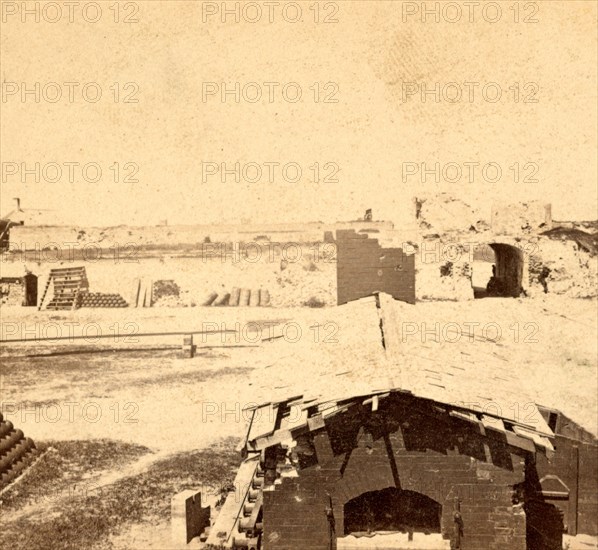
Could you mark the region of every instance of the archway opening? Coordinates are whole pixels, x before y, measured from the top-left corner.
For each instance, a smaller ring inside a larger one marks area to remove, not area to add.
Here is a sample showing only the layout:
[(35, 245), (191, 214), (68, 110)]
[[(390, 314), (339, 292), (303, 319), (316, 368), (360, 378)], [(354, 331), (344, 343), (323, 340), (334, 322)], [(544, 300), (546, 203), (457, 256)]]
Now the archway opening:
[(423, 494), (391, 487), (382, 490), (367, 492), (347, 502), (344, 507), (344, 535), (372, 534), (384, 532), (394, 532), (411, 533), (416, 532), (428, 534), (441, 532), (441, 518), (442, 506), (437, 502)]
[(475, 299), (489, 297), (489, 290), (490, 282), (496, 269), (496, 255), (491, 246), (487, 244), (475, 246), (473, 256), (471, 280)]
[(490, 243), (477, 246), (474, 252), (472, 275), (472, 285), (475, 298), (498, 297), (518, 297), (525, 293), (523, 283), (525, 263), (523, 251), (516, 247), (505, 243)]

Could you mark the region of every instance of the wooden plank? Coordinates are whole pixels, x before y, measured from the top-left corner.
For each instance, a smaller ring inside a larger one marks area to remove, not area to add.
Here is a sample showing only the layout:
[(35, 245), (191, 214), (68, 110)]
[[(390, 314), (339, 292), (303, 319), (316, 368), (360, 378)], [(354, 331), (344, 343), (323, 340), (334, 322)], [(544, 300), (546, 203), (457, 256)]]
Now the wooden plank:
[(547, 450), (548, 451), (555, 451), (555, 449), (551, 441), (547, 438), (543, 436), (537, 436), (541, 442), (541, 443)]
[(134, 307), (138, 307), (138, 303), (140, 291), (140, 280), (139, 278), (135, 278), (133, 282), (133, 289), (131, 298), (130, 302), (133, 308)]
[(143, 289), (142, 279), (139, 279), (139, 285), (134, 306), (136, 308), (140, 307), (140, 302)]
[(153, 279), (149, 279), (148, 282), (147, 300), (145, 308), (146, 307), (150, 307), (153, 305), (154, 301), (154, 293), (153, 291), (154, 283)]
[[(307, 425), (308, 415), (308, 410), (302, 410), (294, 406), (291, 410), (290, 415), (282, 417), (280, 425), (281, 429), (293, 430), (299, 427)], [(297, 412), (301, 412), (298, 416)]]
[(270, 435), (275, 431), (278, 414), (278, 407), (268, 404), (257, 408), (253, 411), (252, 422), (247, 439), (250, 442), (265, 436)]
[(249, 440), (249, 435), (251, 432), (255, 415), (255, 409), (254, 411), (253, 409), (251, 418), (244, 440), (237, 445), (236, 450), (236, 451), (241, 452), (247, 448), (248, 438)]
[(506, 439), (508, 444), (525, 450), (534, 453), (536, 449), (534, 442), (529, 439), (520, 436), (506, 429), (505, 433)]
[(144, 279), (144, 291), (143, 298), (142, 307), (148, 307), (148, 303), (150, 299), (150, 295), (151, 289), (150, 291), (149, 281), (146, 279)]
[(472, 413), (465, 411), (451, 410), (448, 415), (455, 417), (463, 419), (470, 422), (475, 423), (477, 424), (479, 421), (476, 415)]
[(363, 405), (372, 404), (372, 411), (376, 411), (377, 410), (379, 405), (379, 401), (386, 398), (390, 395), (390, 392), (386, 392), (384, 393), (375, 393), (370, 397), (369, 397), (362, 402)]
[(504, 433), (506, 429), (502, 420), (501, 419), (485, 415), (482, 415), (481, 420), (482, 424), (484, 428), (493, 430), (498, 431)]
[(137, 307), (144, 307), (145, 298), (146, 290), (146, 283), (145, 279), (142, 278), (140, 284), (140, 290), (138, 302)]
[(536, 451), (535, 443), (530, 439), (521, 436), (511, 431), (506, 429), (502, 420), (482, 415), (482, 425), (488, 430), (493, 430), (502, 434), (505, 438), (508, 444), (532, 452)]
[(514, 432), (521, 436), (529, 439), (533, 441), (537, 445), (545, 448), (550, 451), (554, 451), (554, 447), (548, 438), (541, 436), (533, 431), (529, 430), (516, 426), (513, 427)]
[[(258, 457), (251, 457), (243, 462), (238, 469), (233, 485), (235, 491), (229, 493), (224, 504), (221, 509), (215, 522), (211, 529), (206, 543), (219, 547), (223, 540), (228, 540), (234, 532), (234, 528), (238, 519), (242, 514), (243, 507), (247, 499), (247, 495), (257, 468), (259, 462)], [(219, 537), (218, 534), (223, 534), (223, 537)]]
[(323, 418), (321, 414), (317, 414), (309, 418), (308, 419), (307, 423), (310, 431), (315, 431), (325, 427), (325, 423)]
[(273, 434), (259, 438), (249, 443), (254, 450), (262, 450), (267, 448), (281, 443), (285, 441), (291, 440), (293, 437), (290, 430), (282, 430), (282, 429), (274, 432)]

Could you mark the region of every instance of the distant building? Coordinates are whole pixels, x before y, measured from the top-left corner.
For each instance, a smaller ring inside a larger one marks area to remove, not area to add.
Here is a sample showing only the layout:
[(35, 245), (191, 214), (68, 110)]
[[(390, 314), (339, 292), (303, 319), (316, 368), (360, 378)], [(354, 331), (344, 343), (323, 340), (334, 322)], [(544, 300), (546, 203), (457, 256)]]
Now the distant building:
[(25, 209), (21, 208), (21, 203), (20, 198), (15, 198), (15, 208), (3, 216), (2, 217), (2, 221), (9, 221), (14, 225), (56, 225), (55, 211), (48, 209), (29, 208)]
[(15, 198), (14, 209), (1, 217), (0, 222), (0, 251), (5, 250), (9, 247), (10, 239), (10, 227), (27, 225), (30, 226), (46, 226), (57, 225), (57, 221), (55, 215), (55, 211), (48, 209), (22, 209), (20, 198)]

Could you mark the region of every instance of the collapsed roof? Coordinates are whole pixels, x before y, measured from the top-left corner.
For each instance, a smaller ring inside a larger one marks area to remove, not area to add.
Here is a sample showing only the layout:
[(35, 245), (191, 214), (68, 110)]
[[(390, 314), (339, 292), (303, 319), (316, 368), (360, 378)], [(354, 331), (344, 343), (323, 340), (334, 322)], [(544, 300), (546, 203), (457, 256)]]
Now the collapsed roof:
[(252, 421), (247, 436), (246, 449), (256, 451), (292, 439), (298, 433), (322, 428), (326, 418), (342, 411), (355, 404), (371, 403), (373, 411), (377, 408), (379, 401), (391, 395), (405, 394), (442, 405), (441, 411), (477, 423), (482, 431), (486, 428), (502, 431), (510, 443), (533, 451), (535, 445), (549, 452), (553, 451), (550, 440), (554, 435), (519, 376), (516, 365), (500, 354), (495, 342), (479, 336), (471, 336), (478, 341), (475, 361), (472, 356), (469, 338), (440, 339), (433, 345), (405, 337), (405, 326), (401, 318), (401, 308), (406, 307), (385, 294), (378, 294), (339, 307), (343, 315), (338, 317), (339, 322), (310, 328), (319, 331), (317, 349), (308, 337), (293, 345), (291, 354), (257, 370), (258, 404), (246, 408), (253, 409)]

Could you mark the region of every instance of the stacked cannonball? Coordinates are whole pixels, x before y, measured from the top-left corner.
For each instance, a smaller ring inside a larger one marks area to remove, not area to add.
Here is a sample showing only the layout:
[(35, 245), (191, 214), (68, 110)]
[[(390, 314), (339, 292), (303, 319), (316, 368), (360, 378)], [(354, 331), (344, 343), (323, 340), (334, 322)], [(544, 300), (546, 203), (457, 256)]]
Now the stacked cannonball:
[(86, 292), (79, 295), (79, 307), (100, 308), (119, 308), (128, 307), (128, 304), (120, 294), (116, 294), (93, 292)]
[(30, 438), (26, 438), (20, 429), (15, 429), (10, 421), (5, 421), (0, 412), (0, 489), (4, 489), (9, 484), (25, 470), (33, 461), (37, 455), (35, 444)]

